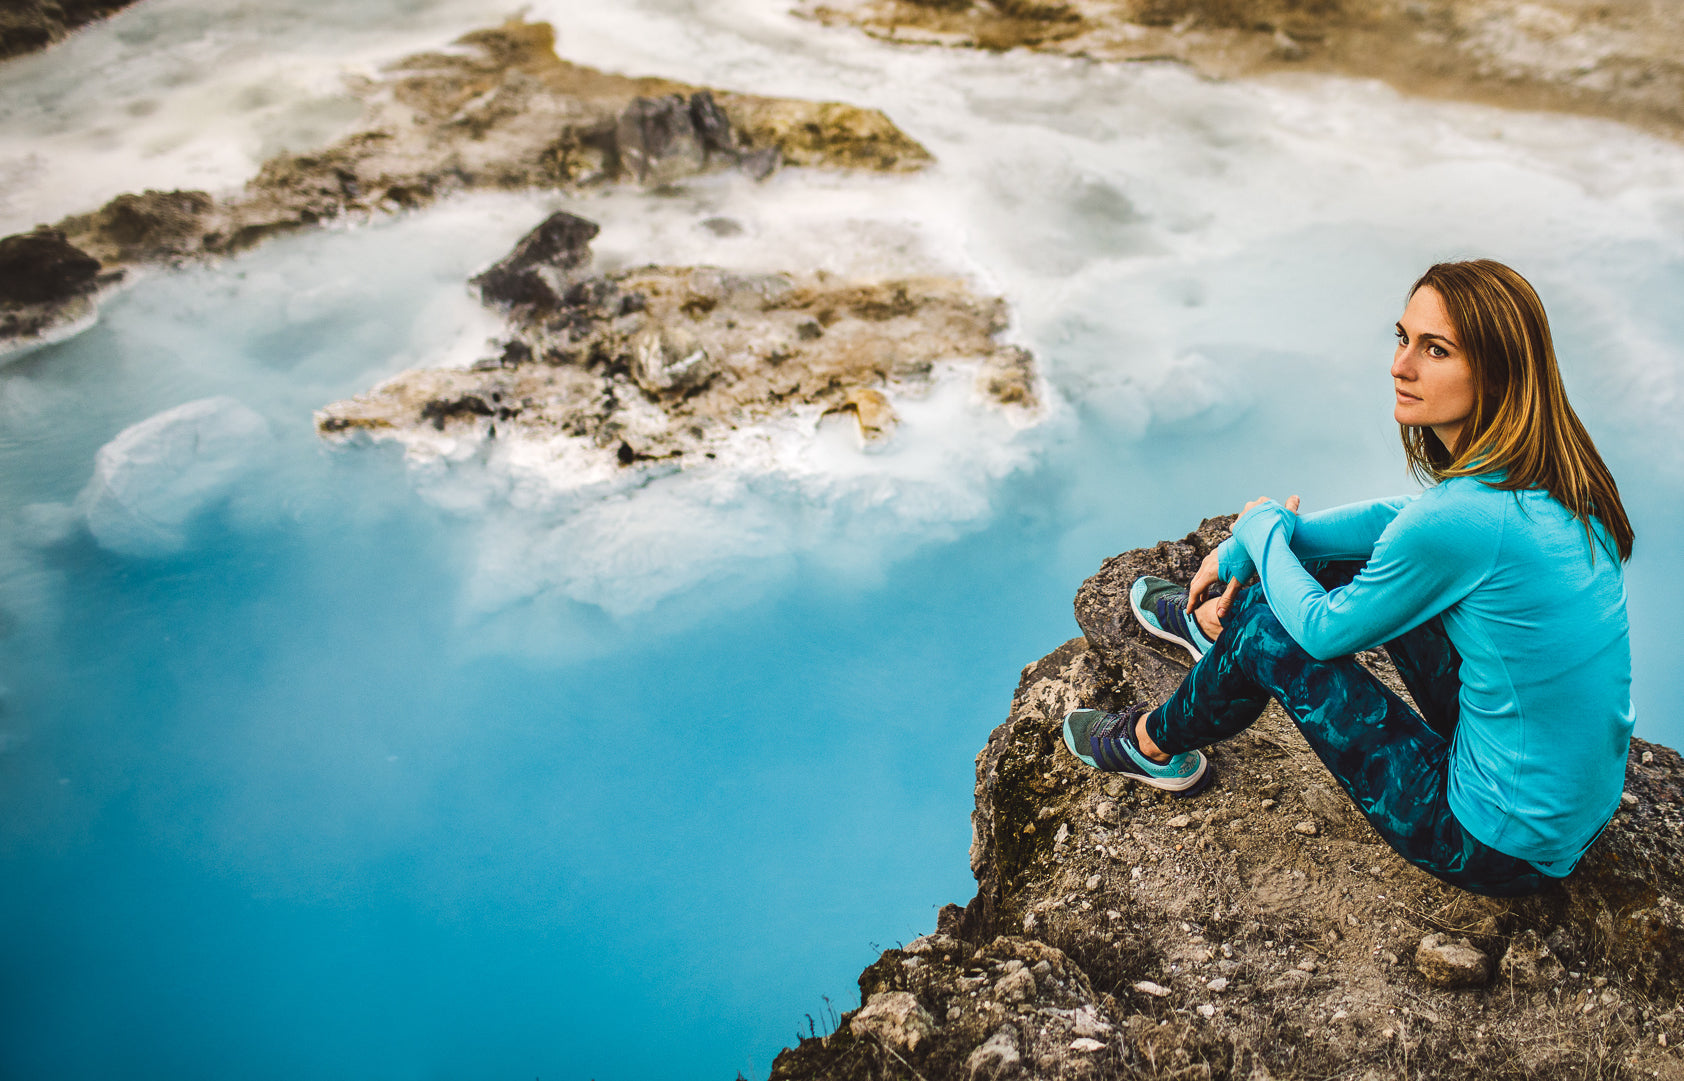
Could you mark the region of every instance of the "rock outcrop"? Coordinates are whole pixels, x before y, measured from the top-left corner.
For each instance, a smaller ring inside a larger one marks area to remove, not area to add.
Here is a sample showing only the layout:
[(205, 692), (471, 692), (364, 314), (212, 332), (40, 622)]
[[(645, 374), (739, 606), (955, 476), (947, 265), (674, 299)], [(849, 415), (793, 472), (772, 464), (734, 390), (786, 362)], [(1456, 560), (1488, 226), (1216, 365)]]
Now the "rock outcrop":
[(1613, 118), (1678, 137), (1684, 134), (1684, 8), (1657, 0), (1533, 0), (1517, 4), (1501, 0), (803, 0), (799, 11), (824, 23), (853, 25), (887, 40), (1000, 50), (1021, 47), (1099, 60), (1178, 60), (1217, 77), (1239, 77), (1283, 71), (1312, 71), (1384, 80), (1405, 93), (1532, 109), (1551, 109)]
[[(1633, 740), (1623, 807), (1573, 876), (1536, 897), (1504, 901), (1463, 894), (1408, 866), (1379, 840), (1276, 706), (1247, 733), (1209, 752), (1217, 780), (1204, 794), (1185, 801), (1081, 767), (1061, 746), (1061, 716), (1076, 705), (1111, 707), (1164, 696), (1186, 669), (1182, 653), (1140, 632), (1118, 601), (1138, 572), (1183, 578), (1223, 535), (1230, 519), (1217, 519), (1183, 539), (1109, 559), (1077, 596), (1083, 634), (1025, 669), (1008, 716), (979, 755), (971, 858), (979, 892), (966, 908), (945, 907), (935, 932), (885, 954), (860, 977), (862, 1011), (844, 1014), (836, 1031), (785, 1050), (773, 1064), (773, 1078), (1097, 1078), (1684, 1077), (1679, 989), (1684, 986), (1684, 760), (1668, 748)], [(1363, 660), (1395, 686), (1383, 656)]]
[[(99, 262), (106, 282), (136, 265), (222, 256), (249, 248), (270, 236), (342, 217), (413, 209), (452, 192), (473, 189), (563, 189), (622, 182), (661, 186), (704, 171), (735, 168), (762, 179), (782, 164), (894, 172), (921, 169), (931, 156), (879, 112), (841, 104), (766, 98), (695, 87), (667, 80), (613, 75), (562, 60), (555, 54), (552, 26), (516, 20), (464, 36), (452, 52), (415, 55), (393, 65), (381, 79), (355, 85), (368, 113), (360, 129), (321, 151), (276, 156), (239, 192), (220, 196), (198, 191), (150, 191), (120, 196), (94, 212), (68, 217), (54, 226), (68, 244)], [(0, 345), (25, 344), (44, 331), (40, 312), (0, 325)], [(26, 302), (0, 284), (0, 319)]]
[(108, 17), (135, 2), (135, 0), (10, 0), (0, 8), (0, 60), (45, 48), (63, 39), (81, 26)]
[(32, 232), (0, 238), (0, 343), (8, 339), (43, 338), (55, 328), (92, 317), (94, 307), (90, 298), (104, 280), (99, 261), (66, 240), (64, 232), (41, 226)]
[(605, 275), (588, 273), (589, 245), (597, 226), (563, 211), (540, 224), (505, 257), (475, 279), (486, 302), (507, 313), (509, 333), (492, 356), (469, 368), (408, 371), (355, 398), (327, 406), (316, 414), (317, 431), (333, 439), (361, 433), (421, 448), (473, 445), (488, 439), (563, 442), (595, 454), (599, 469), (655, 460), (715, 456), (732, 434), (767, 419), (804, 411), (815, 421), (824, 413), (849, 414), (868, 443), (889, 437), (895, 422), (890, 394), (917, 391), (943, 363), (974, 362), (978, 391), (998, 403), (1027, 408), (1035, 404), (1033, 364), (1028, 352), (995, 340), (1008, 324), (1003, 301), (975, 296), (962, 282), (939, 277), (857, 282), (822, 273), (744, 275), (713, 268), (649, 266)]

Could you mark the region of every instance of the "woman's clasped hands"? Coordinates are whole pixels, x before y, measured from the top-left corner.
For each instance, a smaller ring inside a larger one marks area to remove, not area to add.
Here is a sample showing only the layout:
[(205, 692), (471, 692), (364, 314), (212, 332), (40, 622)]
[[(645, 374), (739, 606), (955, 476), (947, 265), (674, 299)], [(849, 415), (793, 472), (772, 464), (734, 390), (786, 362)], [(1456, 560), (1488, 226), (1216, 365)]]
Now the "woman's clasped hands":
[[(1228, 580), (1218, 596), (1208, 601), (1200, 601), (1210, 588), (1221, 583), (1217, 550), (1213, 549), (1205, 558), (1193, 578), (1188, 591), (1187, 612), (1192, 615), (1207, 638), (1214, 640), (1221, 632), (1223, 623), (1239, 590), (1245, 583), (1237, 579)], [(1300, 505), (1300, 497), (1292, 494), (1283, 504), (1288, 512), (1296, 514)], [(1247, 503), (1241, 512), (1241, 516), (1267, 501), (1270, 497), (1259, 497)]]

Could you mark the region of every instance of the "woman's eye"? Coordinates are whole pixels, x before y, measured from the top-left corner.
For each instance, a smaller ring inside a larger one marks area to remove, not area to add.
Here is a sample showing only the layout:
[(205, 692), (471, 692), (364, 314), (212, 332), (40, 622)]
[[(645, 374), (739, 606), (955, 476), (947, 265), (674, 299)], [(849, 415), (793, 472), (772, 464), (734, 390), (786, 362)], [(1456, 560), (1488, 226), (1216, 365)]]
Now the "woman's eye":
[(1427, 350), (1430, 356), (1437, 358), (1443, 358), (1449, 355), (1448, 351), (1441, 346), (1435, 344), (1429, 346)]

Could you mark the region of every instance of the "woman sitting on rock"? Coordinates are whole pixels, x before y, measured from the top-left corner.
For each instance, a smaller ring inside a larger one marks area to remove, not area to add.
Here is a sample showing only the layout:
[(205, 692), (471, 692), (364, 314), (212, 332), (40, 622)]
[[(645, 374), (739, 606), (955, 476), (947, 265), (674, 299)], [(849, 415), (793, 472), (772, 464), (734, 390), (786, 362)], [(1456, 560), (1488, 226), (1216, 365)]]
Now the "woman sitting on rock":
[[(1199, 659), (1167, 702), (1110, 713), (1078, 709), (1064, 719), (1066, 746), (1088, 765), (1189, 795), (1207, 780), (1201, 748), (1251, 726), (1273, 696), (1386, 842), (1408, 861), (1454, 886), (1485, 895), (1521, 895), (1569, 873), (1619, 805), (1631, 729), (1630, 658), (1622, 563), (1630, 556), (1634, 535), (1611, 475), (1566, 399), (1541, 301), (1523, 277), (1498, 262), (1436, 264), (1415, 283), (1400, 321), (1391, 372), (1404, 451), (1414, 473), (1433, 484), (1419, 495), (1353, 504), (1299, 517), (1297, 498), (1252, 500), (1186, 590), (1146, 577), (1134, 584), (1135, 614), (1149, 632), (1184, 646)], [(1355, 661), (1352, 654), (1383, 644), (1415, 702), (1413, 709)]]

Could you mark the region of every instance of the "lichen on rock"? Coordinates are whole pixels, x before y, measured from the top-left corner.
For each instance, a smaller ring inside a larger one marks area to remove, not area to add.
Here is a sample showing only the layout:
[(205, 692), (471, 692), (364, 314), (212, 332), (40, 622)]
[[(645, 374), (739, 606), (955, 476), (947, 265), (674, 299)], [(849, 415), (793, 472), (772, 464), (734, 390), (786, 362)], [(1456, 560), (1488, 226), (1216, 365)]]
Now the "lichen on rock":
[(1000, 299), (979, 297), (959, 280), (935, 277), (853, 281), (822, 272), (749, 274), (708, 267), (647, 266), (608, 274), (590, 274), (588, 246), (596, 225), (562, 211), (536, 227), (504, 258), (475, 279), (486, 301), (506, 314), (509, 332), (495, 353), (469, 369), (423, 369), (404, 373), (353, 399), (328, 405), (316, 414), (318, 432), (335, 439), (361, 432), (424, 451), (446, 440), (476, 444), (486, 439), (543, 441), (564, 438), (594, 449), (604, 465), (702, 457), (720, 452), (728, 435), (771, 419), (804, 414), (814, 423), (826, 414), (850, 417), (867, 444), (888, 440), (896, 424), (893, 396), (919, 393), (943, 365), (973, 364), (978, 394), (1001, 405), (1027, 410), (1035, 405), (1033, 361), (1026, 351), (998, 340), (1008, 322)]
[[(1186, 801), (1086, 768), (1064, 750), (1059, 725), (1067, 709), (1161, 700), (1186, 671), (1185, 655), (1141, 631), (1127, 613), (1127, 586), (1140, 572), (1183, 580), (1225, 533), (1231, 519), (1209, 519), (1187, 537), (1109, 559), (1077, 594), (1077, 618), (1085, 633), (1025, 668), (1009, 713), (978, 756), (971, 861), (979, 889), (966, 908), (944, 907), (935, 934), (885, 954), (860, 976), (862, 1000), (898, 990), (912, 995), (938, 1026), (897, 1058), (848, 1027), (784, 1050), (771, 1070), (774, 1078), (1008, 1077), (1135, 1078), (1513, 1077), (1546, 1078), (1684, 1076), (1677, 1046), (1684, 1029), (1678, 994), (1684, 985), (1684, 759), (1668, 748), (1633, 740), (1623, 807), (1573, 875), (1531, 898), (1495, 900), (1462, 893), (1411, 867), (1390, 850), (1343, 795), (1277, 705), (1246, 733), (1208, 751), (1217, 782), (1201, 796)], [(1360, 658), (1389, 685), (1400, 686), (1382, 654)], [(1431, 969), (1444, 953), (1460, 965), (1450, 980), (1422, 973)]]

